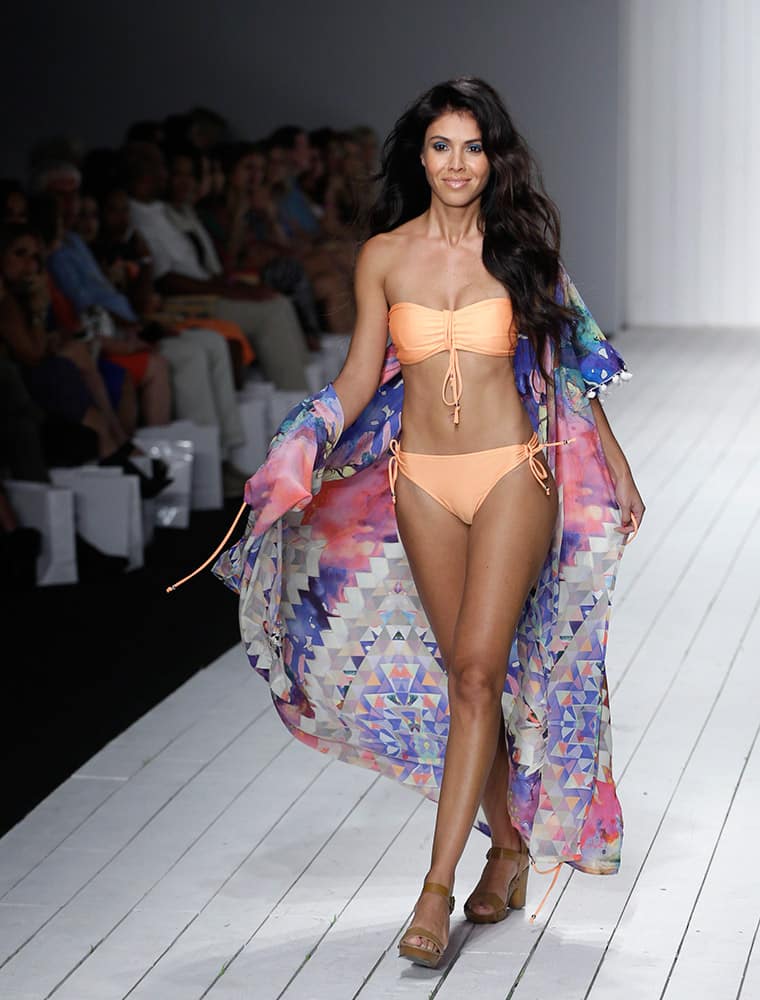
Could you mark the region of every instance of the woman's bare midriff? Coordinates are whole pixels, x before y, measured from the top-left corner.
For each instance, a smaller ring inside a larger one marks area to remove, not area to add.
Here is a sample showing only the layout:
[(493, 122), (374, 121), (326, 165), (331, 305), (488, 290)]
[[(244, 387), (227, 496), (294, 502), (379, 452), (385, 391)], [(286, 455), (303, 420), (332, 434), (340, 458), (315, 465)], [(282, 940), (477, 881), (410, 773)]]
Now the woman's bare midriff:
[(533, 429), (515, 386), (511, 358), (481, 355), (461, 350), (458, 353), (463, 385), (459, 424), (454, 426), (451, 407), (442, 402), (441, 388), (448, 364), (448, 353), (443, 352), (417, 364), (403, 366), (404, 394), (401, 441), (404, 451), (428, 454), (459, 454), (524, 443), (531, 437)]

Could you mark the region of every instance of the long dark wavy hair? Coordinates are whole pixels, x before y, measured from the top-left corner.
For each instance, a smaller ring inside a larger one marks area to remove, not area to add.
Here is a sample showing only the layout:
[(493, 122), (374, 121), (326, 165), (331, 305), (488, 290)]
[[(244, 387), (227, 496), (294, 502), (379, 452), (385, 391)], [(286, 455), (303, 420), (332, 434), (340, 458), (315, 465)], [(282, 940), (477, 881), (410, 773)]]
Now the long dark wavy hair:
[(538, 166), (524, 138), (518, 132), (498, 93), (482, 79), (464, 76), (436, 85), (422, 95), (403, 113), (384, 142), (379, 173), (375, 176), (380, 188), (369, 215), (369, 236), (387, 232), (427, 211), (432, 196), (420, 158), (425, 134), (430, 123), (446, 112), (469, 111), (479, 124), (483, 148), (490, 164), (490, 176), (481, 196), (479, 225), (483, 234), (483, 265), (509, 292), (518, 329), (530, 338), (540, 367), (548, 339), (558, 346), (561, 323), (576, 323), (576, 312), (556, 301), (555, 293), (560, 271), (560, 221), (558, 209), (546, 193)]

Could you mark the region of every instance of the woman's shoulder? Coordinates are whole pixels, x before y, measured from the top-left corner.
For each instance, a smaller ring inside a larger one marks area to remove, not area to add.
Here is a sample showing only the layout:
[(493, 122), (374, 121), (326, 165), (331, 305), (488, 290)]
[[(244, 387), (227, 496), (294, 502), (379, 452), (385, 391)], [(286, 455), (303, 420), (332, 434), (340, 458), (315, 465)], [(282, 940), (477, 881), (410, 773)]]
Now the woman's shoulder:
[(367, 239), (362, 246), (362, 250), (368, 255), (374, 257), (385, 255), (397, 255), (403, 249), (419, 237), (421, 228), (419, 219), (411, 219), (388, 231), (376, 234)]

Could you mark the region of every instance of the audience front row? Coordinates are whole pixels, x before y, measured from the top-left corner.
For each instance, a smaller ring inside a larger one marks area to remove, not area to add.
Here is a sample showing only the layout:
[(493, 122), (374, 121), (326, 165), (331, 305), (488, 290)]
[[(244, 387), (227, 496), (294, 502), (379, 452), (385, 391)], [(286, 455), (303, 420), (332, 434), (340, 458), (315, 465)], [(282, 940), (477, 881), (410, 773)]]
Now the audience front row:
[[(225, 496), (240, 496), (251, 470), (236, 469), (231, 454), (246, 440), (236, 396), (253, 367), (278, 389), (308, 393), (307, 365), (327, 336), (350, 333), (355, 317), (352, 289), (353, 262), (361, 231), (356, 220), (375, 163), (361, 159), (362, 139), (320, 130), (313, 145), (302, 128), (280, 129), (262, 144), (230, 140), (208, 144), (189, 116), (173, 116), (170, 129), (146, 122), (131, 128), (120, 150), (94, 150), (78, 161), (56, 142), (32, 151), (29, 182), (0, 181), (0, 419), (0, 477), (46, 482), (49, 467), (93, 462), (118, 465), (139, 475), (143, 497), (156, 496), (169, 482), (164, 463), (134, 462), (142, 451), (132, 438), (140, 426), (162, 426), (177, 418), (219, 427)], [(37, 548), (20, 528), (0, 484), (0, 561), (32, 560)], [(123, 569), (123, 561), (99, 560), (80, 538), (80, 553), (97, 572)], [(372, 130), (363, 131), (368, 158), (376, 154)]]

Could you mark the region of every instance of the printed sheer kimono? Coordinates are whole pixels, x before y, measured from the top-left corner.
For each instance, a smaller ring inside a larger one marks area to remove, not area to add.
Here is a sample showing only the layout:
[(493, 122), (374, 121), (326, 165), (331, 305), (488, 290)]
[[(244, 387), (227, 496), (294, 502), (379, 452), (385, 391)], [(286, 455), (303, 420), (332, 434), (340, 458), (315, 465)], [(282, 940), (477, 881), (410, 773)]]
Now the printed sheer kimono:
[[(252, 667), (268, 682), (273, 702), (287, 728), (308, 746), (373, 769), (436, 800), (439, 791), (449, 722), (446, 678), (435, 639), (422, 608), (398, 534), (388, 484), (389, 441), (399, 432), (404, 387), (393, 346), (387, 352), (380, 387), (358, 419), (346, 429), (338, 397), (330, 384), (292, 410), (273, 439), (265, 462), (248, 482), (245, 497), (251, 508), (244, 537), (218, 559), (212, 571), (238, 593), (241, 636)], [(545, 383), (529, 341), (521, 336), (513, 362), (517, 388), (541, 443), (574, 438), (570, 445), (545, 451), (558, 488), (559, 510), (555, 534), (538, 581), (524, 606), (509, 659), (502, 703), (510, 762), (509, 812), (537, 865), (565, 863), (588, 873), (607, 874), (619, 869), (623, 821), (612, 774), (609, 706), (604, 662), (612, 595), (625, 536), (614, 529), (622, 522), (588, 397), (629, 375), (620, 356), (603, 336), (564, 270), (556, 296), (579, 311), (577, 329), (565, 328), (558, 354), (549, 346), (543, 365), (554, 377)]]

